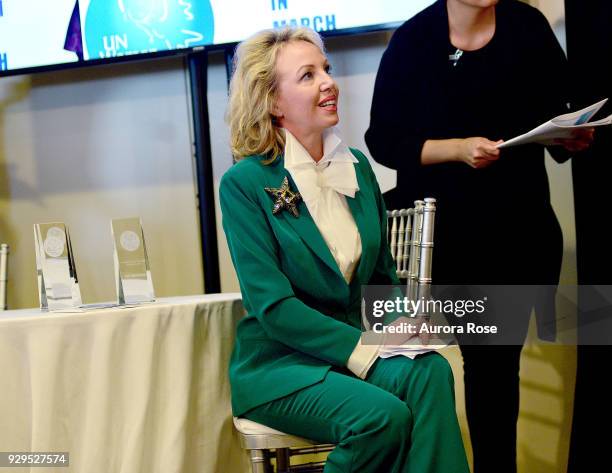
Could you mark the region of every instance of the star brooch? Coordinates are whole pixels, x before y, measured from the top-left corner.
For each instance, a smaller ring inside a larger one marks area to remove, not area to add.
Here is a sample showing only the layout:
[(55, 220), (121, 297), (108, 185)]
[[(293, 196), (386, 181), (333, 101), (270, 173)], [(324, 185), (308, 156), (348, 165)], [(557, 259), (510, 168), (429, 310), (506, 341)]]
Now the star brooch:
[(302, 198), (299, 192), (292, 192), (289, 187), (289, 182), (287, 177), (285, 177), (280, 188), (272, 188), (264, 187), (265, 191), (274, 199), (273, 209), (272, 211), (275, 216), (283, 210), (287, 210), (296, 218), (300, 215), (297, 206)]

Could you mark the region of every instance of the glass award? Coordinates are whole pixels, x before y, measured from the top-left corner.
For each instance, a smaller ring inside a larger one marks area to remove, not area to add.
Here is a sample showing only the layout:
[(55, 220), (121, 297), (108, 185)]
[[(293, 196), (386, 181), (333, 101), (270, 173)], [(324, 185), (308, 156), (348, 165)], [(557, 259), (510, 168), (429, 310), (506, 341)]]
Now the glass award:
[(82, 304), (75, 263), (68, 229), (63, 222), (55, 222), (51, 223), (34, 224), (34, 231), (40, 307), (43, 310), (54, 310), (75, 308)]
[(128, 218), (124, 219), (115, 219), (110, 222), (114, 245), (114, 266), (118, 301), (118, 305), (135, 304), (145, 302), (151, 302), (155, 300), (154, 290), (141, 220), (140, 218)]

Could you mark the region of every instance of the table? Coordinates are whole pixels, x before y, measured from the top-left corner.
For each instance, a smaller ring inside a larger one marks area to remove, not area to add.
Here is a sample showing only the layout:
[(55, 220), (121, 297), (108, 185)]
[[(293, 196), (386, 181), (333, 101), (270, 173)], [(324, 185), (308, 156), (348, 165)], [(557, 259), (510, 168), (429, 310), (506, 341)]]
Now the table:
[[(107, 308), (78, 313), (43, 313), (36, 309), (0, 312), (0, 451), (69, 451), (71, 465), (67, 468), (35, 468), (33, 472), (123, 473), (156, 472), (240, 473), (249, 471), (247, 459), (232, 425), (227, 369), (237, 322), (245, 313), (238, 293), (160, 299), (155, 303), (128, 308)], [(30, 468), (11, 468), (11, 473), (30, 472)]]

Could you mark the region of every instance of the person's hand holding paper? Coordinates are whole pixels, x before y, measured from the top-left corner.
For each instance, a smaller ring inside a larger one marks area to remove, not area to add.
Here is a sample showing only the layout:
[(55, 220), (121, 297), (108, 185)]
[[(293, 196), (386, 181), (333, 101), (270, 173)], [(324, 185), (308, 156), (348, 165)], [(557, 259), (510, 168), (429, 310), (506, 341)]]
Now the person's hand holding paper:
[(595, 127), (610, 125), (612, 124), (612, 114), (606, 117), (596, 121), (589, 121), (594, 116), (608, 100), (607, 98), (590, 106), (572, 113), (560, 115), (522, 135), (516, 137), (497, 145), (497, 149), (518, 145), (532, 143), (536, 143), (544, 145), (562, 145), (569, 151), (581, 151), (587, 148), (592, 141)]
[(501, 140), (496, 142), (482, 137), (472, 137), (461, 140), (461, 160), (473, 168), (478, 169), (487, 167), (498, 159), (500, 153), (497, 146), (503, 142)]
[[(392, 346), (398, 346), (402, 345), (406, 346), (427, 345), (431, 336), (427, 331), (423, 332), (421, 330), (423, 323), (427, 323), (429, 321), (429, 317), (417, 316), (411, 317), (401, 316), (389, 325), (395, 328), (402, 329), (401, 333), (389, 333), (385, 340), (385, 345)], [(409, 333), (407, 328), (409, 326), (413, 327)]]

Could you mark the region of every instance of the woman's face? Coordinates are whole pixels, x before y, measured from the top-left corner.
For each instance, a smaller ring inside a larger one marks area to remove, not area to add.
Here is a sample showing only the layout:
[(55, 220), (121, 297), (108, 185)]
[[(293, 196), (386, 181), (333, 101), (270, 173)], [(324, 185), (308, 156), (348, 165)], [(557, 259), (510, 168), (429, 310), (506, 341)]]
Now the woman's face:
[(287, 129), (293, 134), (298, 137), (321, 133), (326, 128), (336, 125), (339, 121), (337, 109), (339, 91), (336, 84), (329, 74), (330, 67), (326, 57), (315, 45), (305, 41), (292, 41), (285, 45), (279, 52), (276, 64), (276, 70), (278, 85), (277, 97), (273, 113), (279, 120), (281, 126)]

